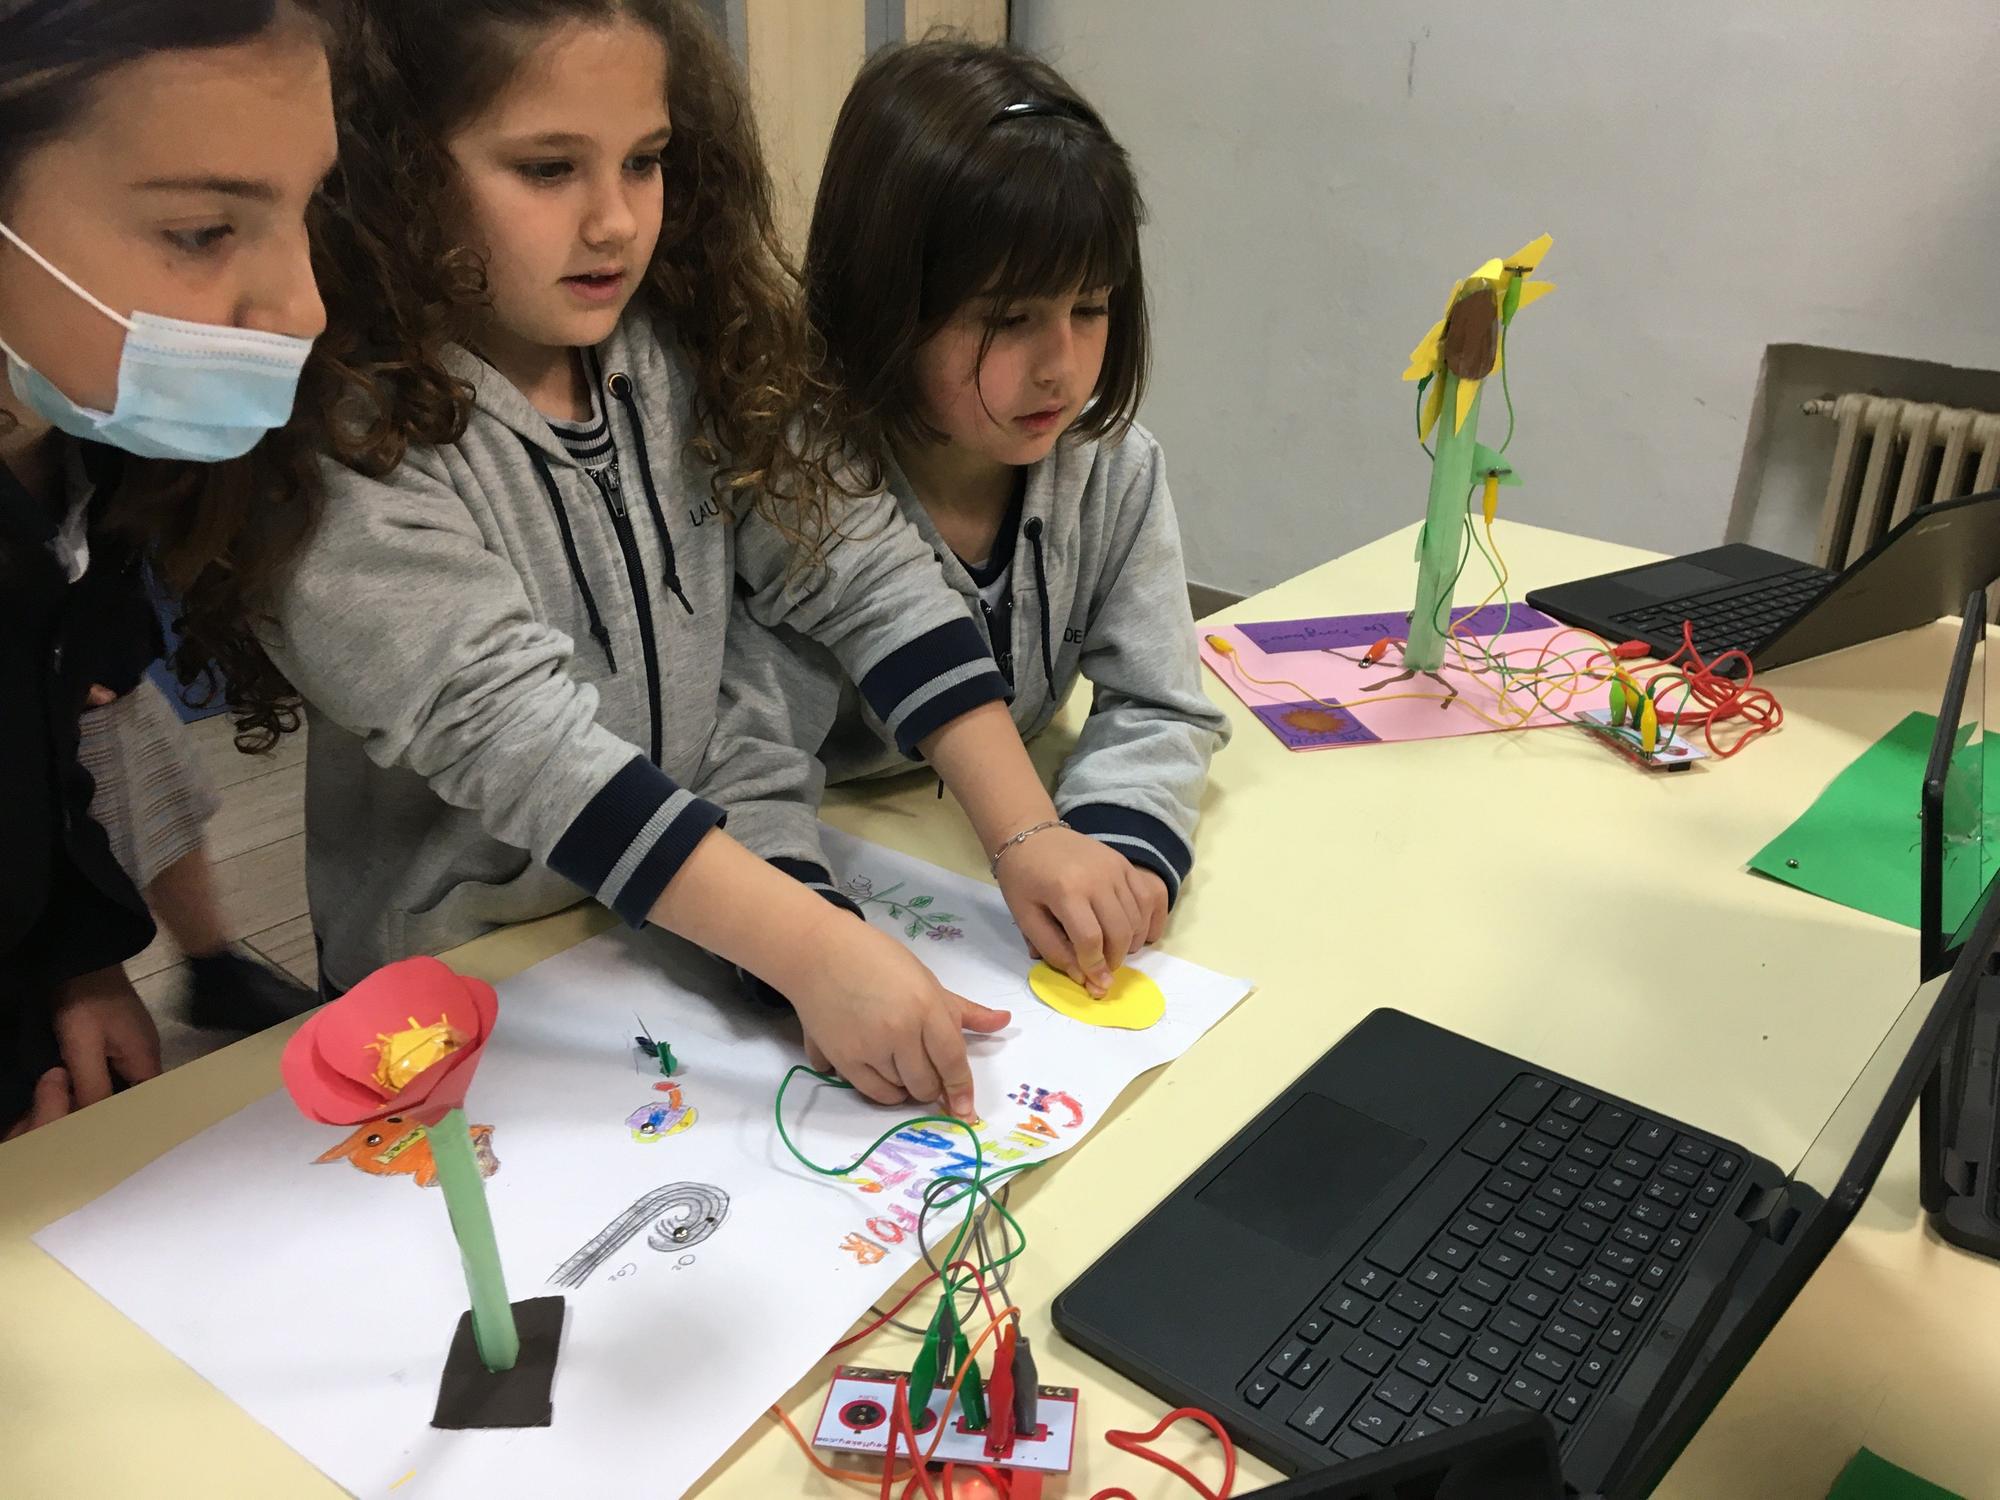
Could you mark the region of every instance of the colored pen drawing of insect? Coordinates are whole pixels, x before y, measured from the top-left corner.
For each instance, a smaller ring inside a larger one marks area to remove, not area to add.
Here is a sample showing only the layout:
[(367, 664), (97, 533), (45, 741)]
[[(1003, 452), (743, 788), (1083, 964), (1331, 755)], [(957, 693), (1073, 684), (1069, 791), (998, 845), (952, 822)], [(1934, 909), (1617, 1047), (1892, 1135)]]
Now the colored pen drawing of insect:
[[(1420, 675), (1443, 689), (1445, 695), (1440, 704), (1440, 708), (1448, 708), (1458, 695), (1458, 689), (1442, 675), (1442, 669), (1419, 672), (1413, 669), (1406, 669), (1395, 675), (1365, 684), (1359, 690), (1364, 693), (1375, 693), (1391, 686), (1410, 681)], [(1323, 652), (1365, 670), (1375, 667), (1379, 662), (1364, 655), (1358, 656), (1332, 648), (1322, 648)]]
[[(437, 1171), (425, 1129), (397, 1114), (358, 1127), (346, 1140), (316, 1158), (315, 1165), (345, 1159), (362, 1172), (377, 1176), (410, 1175), (419, 1187), (431, 1187), (437, 1184)], [(491, 1145), (492, 1129), (491, 1125), (473, 1125), (469, 1128), (481, 1177), (491, 1177), (500, 1167)]]
[(865, 876), (853, 876), (844, 884), (844, 893), (865, 909), (871, 906), (882, 906), (893, 920), (905, 923), (904, 935), (911, 940), (921, 935), (940, 942), (955, 942), (965, 935), (956, 924), (960, 919), (956, 914), (935, 910), (935, 897), (927, 893), (896, 899), (906, 883), (901, 881), (879, 892), (875, 891), (871, 880)]
[(654, 1086), (667, 1097), (643, 1105), (629, 1115), (625, 1122), (634, 1140), (643, 1143), (653, 1143), (684, 1131), (696, 1124), (697, 1112), (694, 1107), (685, 1103), (679, 1083), (663, 1082)]
[(675, 1266), (686, 1265), (689, 1258), (683, 1254), (713, 1235), (729, 1215), (729, 1194), (712, 1185), (683, 1182), (666, 1185), (645, 1194), (561, 1264), (548, 1279), (549, 1284), (575, 1288), (584, 1285), (598, 1268), (618, 1252), (643, 1229), (648, 1229), (646, 1243), (655, 1252), (679, 1256)]

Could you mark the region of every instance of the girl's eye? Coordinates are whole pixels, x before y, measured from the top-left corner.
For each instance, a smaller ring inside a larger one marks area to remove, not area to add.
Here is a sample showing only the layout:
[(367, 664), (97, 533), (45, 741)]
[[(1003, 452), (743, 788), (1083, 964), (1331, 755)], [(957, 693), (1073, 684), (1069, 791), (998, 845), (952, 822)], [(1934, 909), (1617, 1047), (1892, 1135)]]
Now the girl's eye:
[(1108, 317), (1108, 304), (1093, 304), (1078, 306), (1073, 309), (1074, 316), (1089, 318), (1097, 318)]
[(517, 173), (531, 182), (544, 184), (557, 182), (570, 173), (572, 164), (562, 159), (521, 163), (516, 166)]
[(1024, 326), (1028, 320), (1026, 315), (1021, 313), (1012, 313), (1008, 314), (994, 314), (987, 319), (988, 326), (996, 330), (1010, 330)]
[(632, 157), (627, 160), (627, 170), (637, 175), (646, 175), (659, 171), (662, 165), (662, 154), (655, 152)]
[(215, 249), (234, 232), (232, 225), (209, 225), (191, 229), (176, 229), (164, 231), (165, 239), (177, 249), (187, 254), (198, 255), (209, 253)]

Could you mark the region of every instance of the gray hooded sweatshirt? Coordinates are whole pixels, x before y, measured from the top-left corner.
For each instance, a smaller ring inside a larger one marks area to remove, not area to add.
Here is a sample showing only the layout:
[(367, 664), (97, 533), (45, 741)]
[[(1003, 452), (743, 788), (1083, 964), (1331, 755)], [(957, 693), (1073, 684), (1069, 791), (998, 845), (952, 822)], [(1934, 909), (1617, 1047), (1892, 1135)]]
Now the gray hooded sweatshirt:
[[(767, 812), (816, 802), (819, 768), (791, 745), (715, 733), (726, 686), (775, 653), (766, 630), (782, 623), (829, 652), (906, 755), (935, 728), (1006, 691), (976, 624), (892, 499), (883, 494), (846, 506), (823, 568), (800, 572), (790, 544), (761, 518), (721, 516), (708, 488), (712, 470), (688, 452), (692, 373), (644, 313), (634, 309), (585, 361), (615, 449), (615, 463), (595, 474), (577, 461), (522, 393), (474, 355), (453, 351), (452, 372), (473, 385), (475, 408), (462, 438), (415, 451), (379, 481), (327, 462), (324, 518), (277, 601), (265, 644), (305, 700), (311, 728), (307, 782), (308, 895), (328, 983), (348, 987), (382, 964), (560, 909), (589, 893), (637, 926), (704, 834), (739, 806), (752, 836)], [(792, 864), (791, 873), (821, 885), (825, 871)]]
[[(996, 561), (1011, 552), (1011, 605), (988, 618), (980, 607), (980, 585), (938, 533), (906, 477), (890, 464), (887, 485), (991, 645), (989, 624), (1005, 624), (998, 656), (1011, 670), (1011, 715), (1025, 740), (1047, 728), (1081, 675), (1094, 686), (1092, 709), (1053, 789), (1057, 809), (1072, 826), (1160, 874), (1174, 900), (1193, 863), (1192, 839), (1210, 758), (1229, 738), (1229, 723), (1204, 692), (1177, 523), (1157, 441), (1135, 424), (1118, 437), (1058, 444), (1047, 459), (1026, 469), (1018, 514), (996, 543)], [(746, 674), (721, 731), (749, 742), (780, 740), (817, 750), (831, 782), (885, 774), (909, 765), (897, 752), (897, 733), (866, 692), (853, 691), (836, 656), (793, 631), (778, 632), (793, 659)], [(757, 852), (822, 864), (811, 808), (765, 809), (753, 836)]]

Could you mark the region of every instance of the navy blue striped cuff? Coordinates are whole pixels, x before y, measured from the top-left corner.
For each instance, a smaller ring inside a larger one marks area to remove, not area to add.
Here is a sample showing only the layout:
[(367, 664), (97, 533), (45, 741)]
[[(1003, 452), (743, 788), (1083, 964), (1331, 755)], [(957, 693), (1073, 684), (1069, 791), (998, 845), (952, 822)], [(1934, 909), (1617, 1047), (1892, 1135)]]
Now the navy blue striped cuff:
[(957, 717), (988, 702), (1006, 701), (1011, 692), (970, 616), (938, 626), (893, 651), (860, 679), (859, 690), (873, 711), (893, 731), (900, 752), (914, 760), (920, 741)]
[(590, 891), (631, 927), (642, 926), (655, 902), (703, 837), (724, 821), (724, 811), (686, 791), (644, 757), (636, 754), (588, 803), (550, 853), (548, 864), (559, 874)]
[(1130, 861), (1159, 875), (1167, 885), (1170, 907), (1178, 900), (1181, 885), (1192, 866), (1192, 850), (1169, 825), (1149, 814), (1115, 804), (1095, 803), (1072, 807), (1062, 814), (1071, 828), (1107, 844)]

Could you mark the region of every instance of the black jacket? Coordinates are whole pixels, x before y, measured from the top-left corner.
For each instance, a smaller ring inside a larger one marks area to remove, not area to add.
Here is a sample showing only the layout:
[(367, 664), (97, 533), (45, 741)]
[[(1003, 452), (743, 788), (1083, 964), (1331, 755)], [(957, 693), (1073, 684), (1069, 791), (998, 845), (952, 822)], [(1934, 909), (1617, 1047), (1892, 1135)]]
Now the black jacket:
[[(0, 1130), (24, 1110), (35, 1078), (55, 1061), (48, 1014), (52, 996), (65, 980), (124, 961), (150, 943), (154, 927), (142, 899), (117, 863), (104, 832), (87, 814), (94, 787), (78, 761), (79, 719), (92, 683), (128, 692), (164, 645), (135, 551), (97, 526), (102, 500), (92, 499), (91, 562), (82, 579), (70, 584), (51, 547), (60, 518), (31, 496), (0, 464)], [(84, 467), (96, 497), (116, 484), (120, 455), (94, 445), (83, 446)]]

